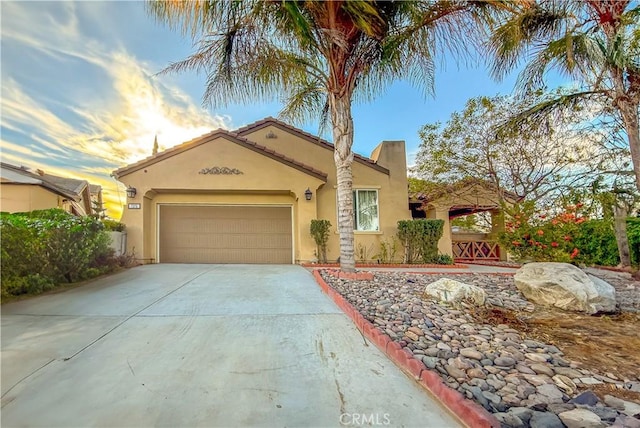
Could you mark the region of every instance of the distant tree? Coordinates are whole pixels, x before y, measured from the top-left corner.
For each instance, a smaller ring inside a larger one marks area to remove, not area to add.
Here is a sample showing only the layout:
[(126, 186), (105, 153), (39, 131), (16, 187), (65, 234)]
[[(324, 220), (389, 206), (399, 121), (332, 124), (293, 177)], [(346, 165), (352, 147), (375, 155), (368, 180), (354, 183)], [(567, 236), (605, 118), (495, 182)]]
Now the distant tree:
[(502, 126), (516, 112), (529, 108), (541, 94), (532, 94), (528, 99), (519, 101), (507, 96), (480, 97), (469, 100), (462, 112), (454, 112), (446, 124), (434, 123), (426, 125), (418, 132), (422, 141), (416, 159), (415, 173), (420, 177), (433, 183), (450, 184), (466, 178), (472, 178), (491, 183), (499, 190), (497, 202), (504, 202), (503, 190), (516, 196), (520, 199), (539, 201), (552, 198), (566, 188), (582, 183), (589, 172), (593, 171), (593, 146), (580, 131), (574, 128), (577, 112), (554, 118), (553, 124), (541, 129), (538, 122), (529, 121), (510, 128)]
[(157, 135), (155, 135), (153, 148), (152, 151), (152, 155), (156, 155), (157, 154), (159, 149)]
[(102, 202), (98, 200), (93, 200), (91, 201), (92, 209), (92, 215), (98, 219), (102, 219), (106, 218), (106, 212), (107, 210)]

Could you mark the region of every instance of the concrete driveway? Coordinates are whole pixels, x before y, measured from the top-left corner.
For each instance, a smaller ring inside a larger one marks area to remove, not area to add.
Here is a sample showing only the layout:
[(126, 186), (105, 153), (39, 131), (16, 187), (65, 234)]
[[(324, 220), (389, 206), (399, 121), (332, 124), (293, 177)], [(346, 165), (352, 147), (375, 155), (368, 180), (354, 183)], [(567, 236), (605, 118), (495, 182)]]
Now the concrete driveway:
[(105, 426), (114, 427), (163, 426), (341, 426), (376, 425), (434, 427), (460, 426), (457, 421), (371, 344), (367, 344), (348, 318), (320, 291), (309, 272), (297, 266), (179, 265), (148, 265), (131, 269), (68, 291), (2, 306), (1, 344), (2, 356), (2, 426)]

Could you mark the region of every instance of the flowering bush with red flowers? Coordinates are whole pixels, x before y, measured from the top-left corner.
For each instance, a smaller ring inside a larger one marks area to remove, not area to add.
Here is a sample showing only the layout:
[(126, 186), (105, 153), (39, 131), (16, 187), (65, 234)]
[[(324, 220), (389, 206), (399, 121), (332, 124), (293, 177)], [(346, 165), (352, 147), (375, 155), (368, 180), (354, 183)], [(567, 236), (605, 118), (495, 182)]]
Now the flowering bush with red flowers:
[(498, 238), (499, 244), (518, 260), (523, 261), (539, 261), (576, 262), (580, 260), (580, 251), (574, 243), (574, 237), (579, 235), (580, 224), (584, 223), (587, 219), (581, 212), (582, 204), (566, 206), (562, 211), (554, 215), (544, 214), (536, 214), (533, 204), (529, 203), (516, 205), (509, 209), (505, 219), (505, 230)]

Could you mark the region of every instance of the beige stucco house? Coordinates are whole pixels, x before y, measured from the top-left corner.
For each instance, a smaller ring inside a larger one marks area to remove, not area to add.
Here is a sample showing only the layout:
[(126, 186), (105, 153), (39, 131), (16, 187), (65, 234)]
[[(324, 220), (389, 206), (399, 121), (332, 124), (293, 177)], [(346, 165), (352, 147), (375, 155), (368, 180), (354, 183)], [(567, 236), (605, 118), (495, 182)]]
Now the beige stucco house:
[[(309, 232), (311, 219), (328, 219), (333, 226), (328, 249), (328, 258), (335, 261), (339, 255), (339, 238), (336, 232), (337, 219), (336, 174), (333, 156), (333, 144), (273, 118), (267, 118), (234, 131), (217, 130), (115, 171), (114, 176), (126, 186), (129, 193), (121, 221), (127, 225), (129, 251), (139, 259), (149, 263), (297, 263), (315, 259), (315, 244)], [(355, 245), (377, 249), (381, 240), (390, 240), (396, 235), (397, 220), (412, 218), (409, 210), (405, 147), (403, 141), (385, 141), (375, 148), (370, 158), (356, 155), (353, 165), (353, 182), (355, 205)]]
[(4, 163), (0, 163), (0, 211), (7, 212), (26, 212), (54, 208), (60, 208), (72, 214), (80, 216), (91, 214), (93, 210), (93, 201), (102, 205), (102, 191), (101, 186), (91, 184), (86, 181), (53, 175), (39, 169), (32, 171), (28, 168)]

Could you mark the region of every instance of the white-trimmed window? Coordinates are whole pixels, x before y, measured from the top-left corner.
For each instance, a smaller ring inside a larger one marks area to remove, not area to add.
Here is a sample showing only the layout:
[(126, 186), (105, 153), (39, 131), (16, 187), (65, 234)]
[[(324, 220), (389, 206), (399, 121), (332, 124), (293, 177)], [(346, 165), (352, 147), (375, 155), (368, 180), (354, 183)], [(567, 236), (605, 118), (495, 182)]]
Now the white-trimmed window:
[(354, 230), (359, 231), (379, 231), (379, 218), (378, 195), (378, 191), (370, 189), (357, 189), (353, 191), (354, 213)]

